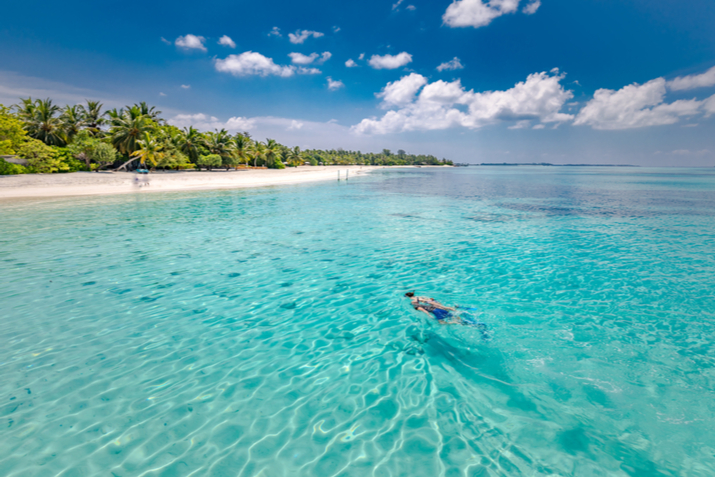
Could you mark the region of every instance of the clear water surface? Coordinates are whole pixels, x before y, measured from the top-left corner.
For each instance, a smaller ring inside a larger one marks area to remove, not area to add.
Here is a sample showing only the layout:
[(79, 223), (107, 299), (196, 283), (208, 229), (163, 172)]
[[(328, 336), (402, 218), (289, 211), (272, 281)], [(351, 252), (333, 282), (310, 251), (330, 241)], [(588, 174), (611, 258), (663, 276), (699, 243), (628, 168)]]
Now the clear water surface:
[[(714, 169), (476, 167), (457, 169), (387, 169), (365, 178), (267, 189), (0, 202), (0, 476), (606, 476), (712, 476), (714, 472)], [(475, 307), (489, 328), (488, 340), (472, 327), (442, 326), (413, 310), (401, 294), (413, 289), (447, 303)]]

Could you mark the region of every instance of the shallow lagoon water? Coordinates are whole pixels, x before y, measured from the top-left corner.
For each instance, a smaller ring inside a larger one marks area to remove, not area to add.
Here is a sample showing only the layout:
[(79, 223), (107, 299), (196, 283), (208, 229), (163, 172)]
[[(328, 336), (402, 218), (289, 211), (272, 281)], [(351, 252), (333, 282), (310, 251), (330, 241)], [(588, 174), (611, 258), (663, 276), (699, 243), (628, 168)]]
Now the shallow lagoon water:
[[(391, 169), (341, 182), (264, 189), (8, 202), (0, 203), (0, 476), (511, 476), (515, 475), (634, 476), (714, 475), (714, 170), (708, 169), (477, 167), (456, 169)], [(442, 326), (413, 311), (401, 294), (413, 289), (442, 301), (477, 308), (490, 333), (487, 338), (471, 327)]]

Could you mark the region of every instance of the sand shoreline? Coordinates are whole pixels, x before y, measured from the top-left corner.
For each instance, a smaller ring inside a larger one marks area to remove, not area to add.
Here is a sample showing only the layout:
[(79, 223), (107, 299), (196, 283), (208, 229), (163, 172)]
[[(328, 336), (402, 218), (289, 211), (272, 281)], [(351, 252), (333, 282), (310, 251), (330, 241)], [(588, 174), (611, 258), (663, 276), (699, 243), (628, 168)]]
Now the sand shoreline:
[(155, 172), (147, 175), (148, 185), (138, 186), (135, 182), (136, 174), (128, 172), (86, 172), (47, 174), (30, 174), (7, 176), (0, 176), (0, 200), (12, 199), (108, 195), (120, 194), (211, 190), (274, 186), (331, 180), (337, 180), (339, 171), (343, 181), (348, 170), (349, 179), (387, 166), (303, 166), (281, 170), (259, 169), (223, 171), (179, 171)]

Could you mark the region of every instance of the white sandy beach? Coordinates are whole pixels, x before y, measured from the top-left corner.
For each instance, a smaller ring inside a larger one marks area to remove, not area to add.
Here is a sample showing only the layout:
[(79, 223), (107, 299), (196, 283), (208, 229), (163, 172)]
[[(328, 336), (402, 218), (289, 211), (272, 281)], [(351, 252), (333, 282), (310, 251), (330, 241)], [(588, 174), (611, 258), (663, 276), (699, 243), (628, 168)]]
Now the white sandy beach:
[(138, 186), (135, 182), (136, 174), (128, 172), (86, 172), (47, 174), (28, 174), (8, 176), (0, 176), (0, 200), (5, 199), (105, 195), (117, 194), (207, 190), (271, 186), (330, 180), (337, 180), (340, 170), (341, 180), (345, 179), (347, 170), (349, 178), (364, 174), (383, 166), (304, 166), (296, 168), (288, 168), (281, 170), (266, 169), (198, 171), (179, 171), (155, 172), (139, 177), (147, 179), (148, 185)]

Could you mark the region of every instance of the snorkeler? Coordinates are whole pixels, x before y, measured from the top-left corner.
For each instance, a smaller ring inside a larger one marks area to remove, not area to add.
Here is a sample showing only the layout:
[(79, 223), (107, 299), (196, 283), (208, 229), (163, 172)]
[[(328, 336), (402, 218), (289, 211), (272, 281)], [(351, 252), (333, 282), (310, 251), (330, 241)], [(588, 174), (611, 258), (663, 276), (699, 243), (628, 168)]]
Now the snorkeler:
[(483, 340), (491, 340), (487, 330), (487, 325), (468, 314), (476, 309), (472, 308), (466, 308), (457, 306), (451, 307), (443, 305), (432, 298), (427, 297), (417, 296), (412, 292), (409, 292), (404, 295), (411, 299), (411, 304), (415, 309), (423, 312), (435, 318), (441, 324), (458, 324), (477, 327), (482, 335)]
[(441, 324), (457, 324), (462, 322), (459, 316), (453, 313), (456, 309), (443, 305), (431, 298), (419, 296), (415, 296), (413, 292), (408, 292), (404, 296), (410, 298), (412, 306), (417, 310), (432, 316)]

